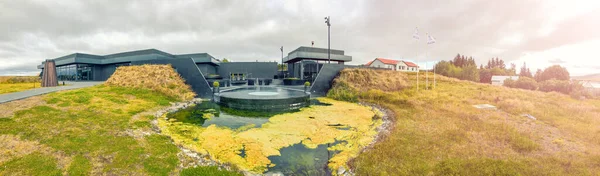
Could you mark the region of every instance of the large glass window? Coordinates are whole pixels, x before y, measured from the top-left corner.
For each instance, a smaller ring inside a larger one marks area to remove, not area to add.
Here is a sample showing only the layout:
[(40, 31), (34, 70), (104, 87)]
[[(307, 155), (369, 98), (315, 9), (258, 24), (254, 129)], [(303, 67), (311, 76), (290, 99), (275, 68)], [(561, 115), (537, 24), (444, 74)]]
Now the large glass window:
[(88, 64), (71, 64), (69, 65), (57, 66), (56, 68), (57, 72), (57, 76), (60, 81), (76, 81), (81, 80), (85, 81), (89, 80), (93, 80), (93, 66)]

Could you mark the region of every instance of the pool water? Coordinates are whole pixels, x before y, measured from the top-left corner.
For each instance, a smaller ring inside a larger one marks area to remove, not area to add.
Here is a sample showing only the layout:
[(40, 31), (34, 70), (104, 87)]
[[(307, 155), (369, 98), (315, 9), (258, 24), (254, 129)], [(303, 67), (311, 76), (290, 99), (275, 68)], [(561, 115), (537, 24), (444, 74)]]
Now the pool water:
[(329, 158), (335, 153), (327, 150), (328, 146), (334, 144), (323, 144), (314, 149), (308, 148), (302, 144), (299, 143), (285, 148), (280, 149), (281, 156), (272, 156), (268, 157), (275, 166), (276, 167), (269, 168), (267, 174), (272, 173), (280, 173), (286, 175), (304, 175), (317, 176), (332, 175), (327, 166)]
[(222, 112), (219, 117), (214, 117), (204, 121), (204, 123), (200, 126), (207, 127), (213, 124), (220, 127), (227, 127), (231, 129), (237, 129), (243, 126), (249, 125), (250, 124), (254, 124), (256, 128), (257, 127), (261, 127), (261, 125), (267, 122), (268, 122), (268, 118), (246, 117), (244, 117), (232, 115)]
[[(171, 119), (175, 119), (175, 121), (195, 124), (203, 127), (207, 127), (213, 124), (219, 127), (226, 127), (232, 129), (237, 129), (241, 127), (246, 125), (253, 124), (257, 127), (260, 127), (264, 123), (268, 122), (268, 118), (262, 117), (245, 117), (229, 114), (225, 112), (221, 111), (219, 106), (213, 103), (209, 102), (204, 102), (193, 107), (189, 107), (167, 115), (167, 118)], [(213, 117), (207, 119), (203, 117), (206, 114), (212, 114)]]
[[(286, 175), (332, 175), (328, 169), (327, 162), (334, 153), (326, 149), (334, 143), (318, 145), (315, 149), (308, 148), (300, 143), (298, 143), (291, 146), (280, 149), (280, 156), (271, 156), (267, 158), (276, 166), (269, 168), (265, 174), (276, 174), (280, 173)], [(190, 123), (204, 127), (207, 127), (213, 124), (220, 127), (224, 127), (232, 129), (236, 129), (253, 124), (255, 128), (259, 128), (263, 124), (269, 122), (269, 117), (245, 117), (232, 115), (222, 111), (219, 105), (209, 102), (204, 102), (200, 104), (168, 114), (166, 118), (174, 119), (179, 122)], [(310, 103), (325, 106), (330, 104), (323, 104), (317, 101), (313, 101)], [(215, 116), (208, 119), (202, 117), (208, 113)], [(244, 153), (242, 150), (241, 157)]]

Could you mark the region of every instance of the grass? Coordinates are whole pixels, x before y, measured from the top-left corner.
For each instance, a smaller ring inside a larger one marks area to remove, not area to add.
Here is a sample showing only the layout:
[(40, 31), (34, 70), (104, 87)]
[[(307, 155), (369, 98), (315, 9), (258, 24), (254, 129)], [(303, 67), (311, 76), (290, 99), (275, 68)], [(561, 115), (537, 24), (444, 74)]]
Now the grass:
[(34, 154), (27, 155), (23, 157), (14, 159), (0, 165), (0, 175), (46, 175), (50, 176), (61, 175), (61, 170), (56, 168), (56, 161), (54, 158), (38, 153), (32, 153)]
[(181, 100), (189, 100), (195, 97), (196, 95), (191, 89), (191, 87), (185, 83), (184, 79), (175, 71), (171, 65), (142, 65), (140, 66), (129, 66), (119, 67), (111, 77), (106, 81), (105, 85), (139, 88), (154, 90), (168, 96)]
[[(150, 121), (155, 118), (150, 115), (142, 115), (144, 113), (178, 100), (172, 97), (146, 89), (100, 86), (74, 90), (57, 92), (30, 99), (14, 101), (18, 103), (33, 101), (10, 113), (5, 113), (0, 119), (0, 140), (12, 142), (9, 147), (0, 144), (0, 153), (10, 153), (0, 160), (0, 175), (167, 175), (180, 173), (178, 167), (180, 162), (177, 156), (179, 150), (168, 137), (159, 135), (152, 131)], [(8, 106), (12, 104), (0, 104), (0, 107)], [(41, 153), (32, 152), (43, 149)]]
[(215, 166), (211, 166), (213, 167), (200, 167), (188, 168), (181, 171), (181, 175), (184, 176), (196, 176), (207, 175), (214, 176), (242, 176), (242, 174), (238, 173), (234, 173), (226, 171), (221, 170), (217, 167)]
[(42, 84), (38, 83), (3, 83), (1, 84), (0, 85), (0, 94), (18, 92), (35, 88), (40, 88)]
[(40, 83), (40, 77), (36, 76), (0, 76), (0, 84), (5, 83), (10, 83), (8, 84), (17, 83)]
[[(395, 118), (394, 127), (383, 141), (376, 143), (373, 148), (364, 152), (350, 163), (358, 175), (592, 175), (600, 173), (600, 131), (600, 100), (577, 100), (559, 93), (548, 93), (499, 87), (438, 76), (436, 89), (432, 90), (424, 90), (424, 79), (420, 81), (422, 90), (416, 91), (416, 74), (410, 73), (400, 76), (395, 76), (394, 79), (402, 79), (407, 85), (397, 89), (392, 86), (379, 86), (371, 80), (372, 87), (357, 78), (364, 78), (373, 72), (383, 75), (385, 71), (375, 71), (368, 72), (352, 70), (344, 70), (327, 96), (332, 98), (349, 101), (361, 101), (378, 104), (392, 111)], [(498, 110), (480, 110), (471, 106), (476, 104), (490, 104), (498, 107)], [(538, 119), (532, 121), (521, 114), (530, 114)]]

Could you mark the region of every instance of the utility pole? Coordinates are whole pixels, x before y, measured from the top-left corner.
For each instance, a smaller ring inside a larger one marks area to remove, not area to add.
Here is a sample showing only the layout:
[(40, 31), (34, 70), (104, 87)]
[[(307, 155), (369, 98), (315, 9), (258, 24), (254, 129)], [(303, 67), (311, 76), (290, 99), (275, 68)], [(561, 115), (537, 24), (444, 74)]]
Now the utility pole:
[(329, 65), (331, 60), (330, 55), (330, 25), (331, 27), (330, 22), (330, 17), (328, 16), (326, 17), (325, 18), (325, 23), (327, 24), (328, 28), (328, 63)]
[(284, 75), (283, 71), (284, 65), (284, 63), (283, 58), (284, 60), (283, 53), (283, 47), (282, 45), (280, 49), (281, 51), (281, 77), (285, 77), (282, 75)]

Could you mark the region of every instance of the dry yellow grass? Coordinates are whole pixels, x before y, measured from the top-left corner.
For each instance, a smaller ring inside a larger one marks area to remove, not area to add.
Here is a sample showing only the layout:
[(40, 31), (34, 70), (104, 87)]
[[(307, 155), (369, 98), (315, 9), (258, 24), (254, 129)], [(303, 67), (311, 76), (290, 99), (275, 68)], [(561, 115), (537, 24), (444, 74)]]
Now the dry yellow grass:
[(384, 91), (398, 91), (409, 86), (406, 75), (401, 72), (394, 71), (390, 70), (384, 70), (362, 69), (345, 69), (340, 72), (340, 76), (334, 80), (337, 83), (341, 82), (350, 83), (349, 86), (357, 90), (366, 91), (372, 89), (378, 89)]
[[(1, 164), (12, 159), (21, 157), (37, 152), (46, 155), (54, 157), (57, 161), (58, 167), (60, 169), (66, 169), (70, 164), (73, 159), (62, 152), (55, 151), (51, 148), (43, 145), (36, 141), (29, 141), (20, 139), (18, 136), (10, 135), (0, 135), (0, 164)], [(4, 175), (8, 173), (1, 173), (0, 171), (0, 175)]]
[(36, 76), (0, 76), (0, 83), (31, 83), (40, 82), (40, 77)]
[(13, 116), (14, 112), (15, 112), (37, 106), (44, 105), (45, 101), (39, 96), (36, 96), (25, 99), (19, 100), (3, 103), (0, 107), (0, 118), (7, 118)]
[(115, 86), (150, 89), (164, 94), (168, 96), (176, 98), (180, 100), (189, 100), (195, 97), (196, 95), (176, 71), (169, 65), (143, 65), (139, 66), (127, 66), (119, 67), (111, 77), (104, 83), (109, 86)]
[[(374, 87), (365, 91), (333, 94), (355, 96), (355, 99), (381, 105), (393, 111), (396, 118), (395, 127), (383, 142), (375, 144), (374, 148), (362, 154), (352, 163), (358, 174), (371, 175), (597, 175), (600, 171), (600, 100), (577, 100), (559, 93), (549, 93), (507, 88), (465, 81), (439, 76), (436, 90), (424, 90), (424, 79), (420, 81), (421, 85), (420, 93), (416, 91), (416, 74), (409, 73), (406, 80), (411, 86), (399, 91), (388, 91)], [(474, 108), (474, 104), (490, 104), (498, 107), (498, 110), (482, 110)], [(537, 118), (537, 121), (521, 115), (530, 114)], [(361, 85), (348, 81), (349, 86), (357, 87)], [(348, 89), (339, 92), (352, 91)]]
[(38, 83), (1, 83), (0, 86), (0, 94), (10, 93), (23, 91), (26, 90), (37, 88), (40, 88), (42, 84)]

